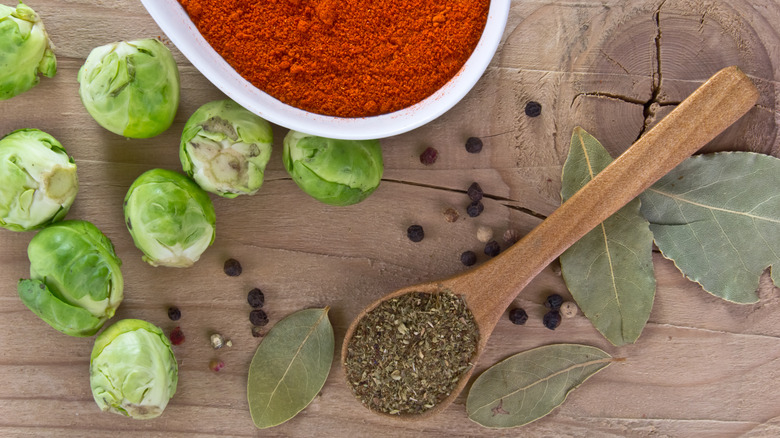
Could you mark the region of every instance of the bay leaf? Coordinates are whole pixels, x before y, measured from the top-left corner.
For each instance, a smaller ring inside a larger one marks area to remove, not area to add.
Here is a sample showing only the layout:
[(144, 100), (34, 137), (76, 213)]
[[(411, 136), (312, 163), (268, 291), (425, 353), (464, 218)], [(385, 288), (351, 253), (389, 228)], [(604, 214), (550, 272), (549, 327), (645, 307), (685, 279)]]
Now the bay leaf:
[(700, 284), (708, 292), (725, 300), (737, 303), (753, 303), (758, 301), (757, 290), (761, 274), (770, 266), (774, 285), (780, 285), (780, 185), (780, 159), (771, 156), (748, 152), (723, 152), (696, 156), (683, 162), (641, 195), (643, 213), (650, 222), (656, 244), (665, 257), (672, 260), (686, 277)]
[[(586, 316), (600, 333), (613, 344), (617, 346), (633, 343), (638, 339), (649, 318), (655, 295), (655, 280), (652, 257), (652, 236), (648, 221), (640, 214), (640, 200), (636, 198), (619, 210), (569, 248), (560, 257), (561, 273), (572, 296)], [(574, 130), (569, 154), (563, 168), (562, 185), (562, 197), (566, 201), (614, 160), (597, 139), (578, 127)]]
[(595, 347), (573, 344), (555, 344), (537, 348), (516, 354), (494, 365), (481, 374), (475, 381), (468, 394), (466, 408), (470, 419), (483, 426), (491, 428), (507, 428), (521, 426), (542, 418), (564, 402), (569, 393), (594, 374), (615, 361), (609, 354)]
[(256, 427), (263, 429), (281, 424), (292, 418), (305, 408), (317, 395), (323, 386), (329, 374), (334, 354), (334, 336), (332, 327), (327, 315), (329, 307), (321, 309), (308, 309), (296, 312), (280, 321), (274, 326), (259, 345), (251, 362), (248, 377), (247, 394), (251, 416)]

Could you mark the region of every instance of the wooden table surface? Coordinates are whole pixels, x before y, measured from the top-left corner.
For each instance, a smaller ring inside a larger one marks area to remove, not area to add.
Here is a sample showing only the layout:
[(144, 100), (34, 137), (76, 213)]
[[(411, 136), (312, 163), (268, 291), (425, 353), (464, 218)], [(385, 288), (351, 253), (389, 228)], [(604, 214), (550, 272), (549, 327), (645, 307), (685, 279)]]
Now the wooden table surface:
[[(464, 395), (442, 414), (422, 422), (404, 423), (372, 415), (351, 396), (337, 359), (322, 392), (310, 406), (286, 424), (260, 432), (253, 426), (245, 398), (248, 365), (260, 340), (251, 336), (246, 293), (255, 286), (263, 289), (272, 325), (294, 310), (330, 305), (338, 354), (346, 327), (364, 305), (401, 286), (443, 277), (465, 270), (458, 257), (463, 250), (482, 252), (476, 229), (487, 225), (500, 237), (509, 227), (526, 233), (560, 204), (560, 177), (573, 127), (579, 125), (598, 137), (614, 156), (627, 148), (643, 131), (718, 69), (736, 63), (754, 79), (762, 94), (756, 108), (704, 150), (747, 150), (780, 156), (780, 33), (780, 0), (646, 0), (514, 1), (501, 47), (482, 79), (461, 103), (436, 120), (409, 133), (382, 140), (386, 170), (380, 188), (365, 202), (349, 207), (328, 207), (303, 194), (286, 174), (281, 161), (281, 141), (287, 129), (274, 125), (275, 143), (265, 183), (258, 195), (231, 200), (212, 197), (217, 211), (217, 240), (192, 269), (153, 268), (142, 261), (122, 220), (122, 198), (136, 176), (155, 167), (179, 170), (178, 143), (185, 120), (201, 104), (224, 97), (170, 44), (181, 71), (182, 101), (173, 126), (160, 136), (145, 140), (125, 139), (98, 127), (78, 100), (76, 73), (92, 48), (114, 41), (151, 37), (167, 38), (137, 0), (28, 0), (42, 16), (57, 49), (59, 73), (24, 94), (0, 103), (0, 136), (18, 128), (39, 128), (57, 137), (77, 161), (81, 188), (68, 218), (90, 220), (111, 238), (124, 264), (125, 298), (115, 318), (143, 318), (169, 331), (180, 324), (187, 341), (174, 349), (179, 363), (179, 389), (161, 418), (142, 422), (99, 411), (90, 394), (88, 367), (93, 338), (73, 338), (56, 332), (30, 312), (17, 297), (16, 281), (28, 275), (27, 245), (34, 233), (0, 232), (0, 435), (5, 436), (158, 436), (673, 436), (685, 437), (780, 435), (780, 291), (763, 275), (757, 305), (732, 305), (710, 295), (678, 273), (673, 263), (656, 253), (657, 294), (650, 319), (637, 344), (613, 348), (581, 314), (552, 331), (542, 327), (543, 298), (552, 291), (569, 296), (558, 270), (550, 266), (515, 299), (531, 316), (526, 326), (514, 326), (504, 317), (495, 331), (474, 375), (506, 356), (541, 345), (568, 342), (597, 346), (626, 361), (608, 367), (577, 389), (553, 414), (517, 430), (484, 430), (466, 417)], [(467, 218), (465, 189), (476, 180), (486, 192), (485, 212), (477, 218)], [(240, 260), (245, 270), (239, 278), (226, 277), (221, 266), (229, 256)], [(233, 347), (213, 351), (207, 339), (215, 331), (233, 340)], [(439, 149), (439, 160), (430, 167), (423, 166), (417, 157), (428, 145)], [(427, 236), (420, 244), (408, 241), (405, 229), (412, 224), (423, 224)], [(480, 154), (468, 154), (463, 145), (469, 136), (482, 137), (485, 146)], [(526, 117), (523, 107), (532, 100), (543, 104), (540, 117)], [(448, 224), (441, 212), (450, 205), (461, 212), (461, 220)], [(168, 305), (179, 306), (183, 318), (175, 323), (166, 318)], [(207, 367), (213, 357), (224, 359), (226, 369), (216, 374)]]

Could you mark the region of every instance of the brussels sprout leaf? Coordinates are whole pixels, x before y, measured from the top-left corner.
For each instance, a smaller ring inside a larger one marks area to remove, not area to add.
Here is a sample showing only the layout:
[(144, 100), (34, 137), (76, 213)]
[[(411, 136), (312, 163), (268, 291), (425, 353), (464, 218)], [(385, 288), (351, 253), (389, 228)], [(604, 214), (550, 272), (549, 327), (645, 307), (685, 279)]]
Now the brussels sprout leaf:
[(28, 279), (19, 280), (17, 291), (24, 304), (34, 313), (53, 327), (68, 335), (84, 337), (94, 335), (102, 325), (101, 321), (85, 309), (71, 305), (61, 300), (40, 280)]

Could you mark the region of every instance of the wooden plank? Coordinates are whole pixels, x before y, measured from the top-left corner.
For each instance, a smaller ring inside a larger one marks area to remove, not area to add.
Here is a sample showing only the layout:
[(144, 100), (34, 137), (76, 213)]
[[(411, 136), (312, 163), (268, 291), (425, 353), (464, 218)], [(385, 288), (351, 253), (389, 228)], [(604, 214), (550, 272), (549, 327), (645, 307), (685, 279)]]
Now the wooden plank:
[[(191, 270), (153, 268), (143, 262), (123, 224), (121, 200), (135, 177), (153, 166), (179, 170), (178, 141), (184, 122), (199, 105), (223, 96), (171, 46), (181, 70), (182, 102), (173, 126), (161, 136), (144, 140), (123, 139), (100, 128), (85, 111), (78, 98), (76, 75), (91, 48), (116, 40), (164, 35), (136, 0), (29, 0), (42, 15), (58, 49), (59, 73), (24, 94), (0, 103), (0, 136), (17, 128), (38, 127), (57, 137), (78, 162), (81, 190), (68, 218), (91, 220), (112, 239), (123, 262), (127, 295), (116, 318), (135, 317), (155, 322), (167, 332), (179, 324), (188, 339), (175, 349), (180, 368), (180, 387), (162, 418), (139, 422), (98, 411), (89, 389), (88, 363), (93, 338), (71, 338), (52, 330), (26, 309), (16, 295), (16, 282), (27, 275), (26, 247), (33, 234), (0, 230), (0, 368), (0, 435), (111, 436), (124, 432), (147, 436), (255, 436), (245, 397), (246, 372), (259, 339), (251, 336), (246, 293), (254, 286), (264, 290), (271, 323), (305, 307), (329, 305), (338, 346), (349, 323), (364, 305), (395, 288), (462, 272), (459, 256), (466, 249), (481, 251), (476, 227), (486, 224), (499, 237), (509, 228), (527, 232), (559, 205), (560, 175), (573, 127), (580, 125), (600, 139), (614, 155), (621, 153), (637, 136), (719, 68), (736, 62), (755, 80), (763, 94), (758, 106), (706, 150), (748, 150), (780, 156), (780, 69), (779, 1), (775, 0), (708, 2), (695, 0), (515, 1), (500, 51), (472, 92), (448, 113), (413, 132), (382, 140), (386, 170), (381, 187), (365, 203), (343, 208), (324, 206), (300, 192), (281, 165), (282, 127), (274, 126), (275, 144), (265, 183), (258, 196), (230, 200), (213, 198), (217, 212), (217, 241)], [(597, 346), (625, 360), (594, 376), (548, 417), (514, 431), (485, 430), (467, 419), (464, 394), (442, 414), (420, 423), (399, 423), (370, 414), (350, 395), (337, 359), (321, 395), (294, 420), (262, 433), (273, 436), (601, 436), (669, 436), (706, 437), (773, 434), (780, 416), (780, 328), (777, 324), (780, 296), (766, 275), (762, 278), (759, 304), (742, 306), (724, 303), (684, 278), (670, 261), (656, 255), (657, 295), (649, 323), (636, 345), (612, 348), (581, 314), (551, 332), (542, 326), (543, 298), (553, 291), (569, 296), (555, 267), (547, 268), (515, 301), (531, 314), (526, 327), (501, 320), (474, 375), (508, 355), (553, 342), (574, 342)], [(477, 218), (467, 218), (465, 189), (476, 180), (487, 193), (485, 213)], [(227, 257), (238, 258), (245, 266), (242, 276), (228, 279), (221, 271)], [(424, 225), (427, 238), (418, 244), (407, 241), (405, 230), (412, 222)], [(213, 351), (207, 341), (213, 331), (234, 340), (233, 348)], [(439, 149), (439, 161), (426, 168), (417, 156), (427, 145)], [(486, 146), (480, 154), (467, 154), (463, 145), (470, 135), (482, 138)], [(543, 114), (533, 119), (523, 113), (527, 101), (541, 102)], [(450, 205), (462, 213), (459, 222), (446, 223), (441, 211)], [(180, 306), (183, 316), (176, 324), (165, 316), (168, 305)], [(227, 362), (219, 375), (207, 370), (214, 356)]]

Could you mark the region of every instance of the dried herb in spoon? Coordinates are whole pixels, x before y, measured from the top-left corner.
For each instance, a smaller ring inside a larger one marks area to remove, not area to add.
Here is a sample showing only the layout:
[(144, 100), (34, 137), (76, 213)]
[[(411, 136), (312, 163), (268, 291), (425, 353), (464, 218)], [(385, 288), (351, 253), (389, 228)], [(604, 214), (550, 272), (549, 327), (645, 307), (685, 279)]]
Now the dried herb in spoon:
[(344, 365), (347, 377), (354, 393), (369, 409), (393, 415), (419, 414), (433, 407), (448, 396), (457, 385), (462, 375), (473, 366), (472, 359), (476, 351), (479, 338), (478, 326), (462, 297), (449, 293), (409, 293), (383, 302), (361, 319), (349, 343)]

